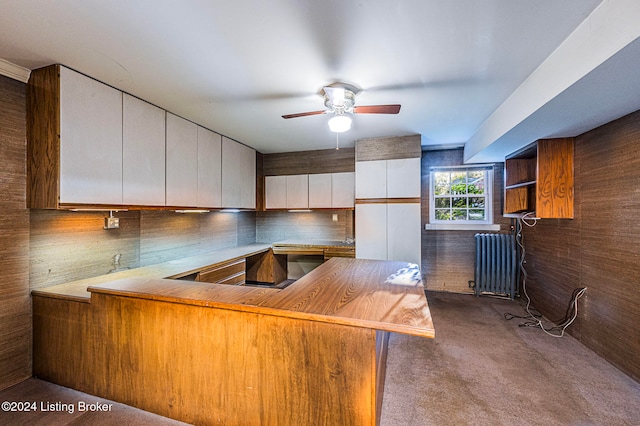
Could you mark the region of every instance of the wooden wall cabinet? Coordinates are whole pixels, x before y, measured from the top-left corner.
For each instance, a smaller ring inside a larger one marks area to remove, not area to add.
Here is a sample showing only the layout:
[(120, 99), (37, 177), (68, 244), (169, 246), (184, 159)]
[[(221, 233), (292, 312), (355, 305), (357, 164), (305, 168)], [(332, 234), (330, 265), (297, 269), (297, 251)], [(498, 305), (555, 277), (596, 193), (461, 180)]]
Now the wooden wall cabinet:
[(574, 214), (574, 145), (573, 138), (561, 138), (538, 140), (533, 144), (509, 156), (505, 160), (504, 215), (521, 215), (528, 212), (539, 218), (573, 218)]

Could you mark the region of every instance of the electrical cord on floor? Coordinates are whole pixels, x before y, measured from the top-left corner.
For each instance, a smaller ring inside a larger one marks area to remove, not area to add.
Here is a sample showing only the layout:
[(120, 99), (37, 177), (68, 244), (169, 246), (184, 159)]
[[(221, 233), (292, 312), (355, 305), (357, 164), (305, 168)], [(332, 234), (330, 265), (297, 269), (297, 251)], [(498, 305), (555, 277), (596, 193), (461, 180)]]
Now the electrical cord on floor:
[[(577, 317), (578, 311), (578, 299), (583, 296), (587, 289), (586, 287), (582, 288), (578, 288), (574, 290), (569, 304), (563, 319), (559, 320), (555, 326), (546, 328), (541, 320), (542, 316), (539, 312), (532, 313), (531, 300), (526, 290), (527, 271), (524, 266), (526, 252), (524, 246), (522, 231), (522, 224), (531, 227), (536, 225), (537, 219), (528, 217), (532, 213), (527, 213), (521, 217), (519, 223), (521, 225), (516, 227), (516, 241), (521, 250), (521, 256), (519, 265), (522, 275), (522, 289), (527, 301), (526, 305), (524, 308), (527, 314), (526, 316), (519, 316), (508, 313), (503, 314), (506, 320), (510, 320), (514, 318), (525, 319), (526, 321), (520, 324), (521, 327), (534, 327), (539, 328), (552, 337), (563, 337), (566, 328), (574, 322)], [(528, 222), (528, 220), (533, 220), (533, 222)], [(559, 335), (555, 333), (559, 331)]]

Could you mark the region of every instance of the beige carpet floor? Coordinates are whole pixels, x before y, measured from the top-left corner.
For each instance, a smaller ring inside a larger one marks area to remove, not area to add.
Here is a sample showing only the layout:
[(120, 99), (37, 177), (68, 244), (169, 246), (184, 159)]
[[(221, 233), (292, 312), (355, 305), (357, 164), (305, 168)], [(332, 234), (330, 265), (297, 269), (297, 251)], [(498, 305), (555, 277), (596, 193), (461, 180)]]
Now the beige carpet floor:
[[(640, 425), (640, 384), (625, 375), (571, 337), (553, 338), (536, 329), (519, 327), (519, 320), (506, 321), (502, 315), (507, 312), (519, 315), (523, 313), (519, 303), (507, 300), (458, 294), (427, 292), (436, 330), (436, 339), (427, 339), (397, 334), (391, 334), (381, 426), (472, 425), (608, 425)], [(181, 423), (123, 405), (108, 401), (33, 378), (0, 392), (0, 401), (27, 401), (73, 403), (77, 406), (78, 401), (110, 403), (110, 412), (74, 412), (56, 411), (24, 413), (0, 412), (0, 425), (176, 425)]]
[(640, 425), (640, 384), (628, 377), (571, 337), (553, 338), (535, 328), (519, 326), (521, 319), (505, 320), (503, 314), (507, 312), (517, 315), (525, 315), (519, 302), (488, 297), (434, 292), (426, 292), (436, 331), (435, 340), (395, 334), (391, 336), (388, 356), (386, 381), (381, 424), (385, 426), (436, 425)]

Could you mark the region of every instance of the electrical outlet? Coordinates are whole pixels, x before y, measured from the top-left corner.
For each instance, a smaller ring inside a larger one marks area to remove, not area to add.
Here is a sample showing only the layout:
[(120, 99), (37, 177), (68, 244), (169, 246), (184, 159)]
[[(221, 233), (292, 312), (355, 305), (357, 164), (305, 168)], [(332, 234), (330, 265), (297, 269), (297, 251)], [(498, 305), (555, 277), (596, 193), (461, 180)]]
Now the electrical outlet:
[(105, 220), (104, 229), (118, 229), (119, 227), (119, 218), (115, 217), (106, 217)]

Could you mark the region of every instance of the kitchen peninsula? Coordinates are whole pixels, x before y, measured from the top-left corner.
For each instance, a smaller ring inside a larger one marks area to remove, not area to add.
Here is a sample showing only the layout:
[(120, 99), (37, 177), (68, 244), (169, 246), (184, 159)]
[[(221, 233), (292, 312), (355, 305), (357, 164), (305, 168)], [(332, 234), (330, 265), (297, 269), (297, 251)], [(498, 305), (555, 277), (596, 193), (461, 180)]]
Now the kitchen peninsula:
[(95, 282), (69, 287), (59, 286), (33, 291), (34, 343), (34, 375), (46, 380), (194, 424), (268, 424), (289, 425), (312, 424), (373, 425), (379, 422), (382, 399), (389, 332), (395, 332), (434, 338), (434, 330), (418, 266), (401, 262), (379, 261), (345, 258), (332, 258), (302, 278), (282, 289), (265, 286), (239, 286), (173, 279), (202, 268), (240, 258), (271, 255), (273, 250), (268, 245), (249, 245), (211, 254), (216, 262), (204, 261), (205, 255), (165, 264), (128, 271), (131, 276), (89, 279)]

